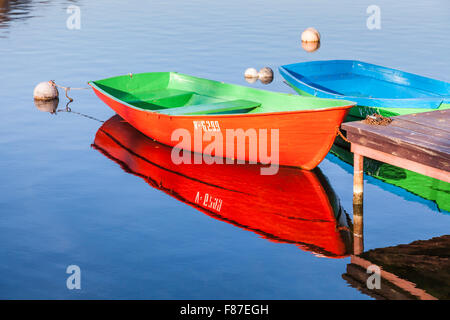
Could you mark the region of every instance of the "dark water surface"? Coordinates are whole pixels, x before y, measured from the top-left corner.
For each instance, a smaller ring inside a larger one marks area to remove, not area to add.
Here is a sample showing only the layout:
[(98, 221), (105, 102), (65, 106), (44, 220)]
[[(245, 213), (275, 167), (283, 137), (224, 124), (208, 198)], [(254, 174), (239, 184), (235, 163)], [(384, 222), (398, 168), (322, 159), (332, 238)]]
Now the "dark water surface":
[[(283, 233), (271, 241), (264, 226), (246, 224), (209, 215), (148, 184), (144, 179), (123, 170), (118, 162), (91, 146), (102, 123), (76, 114), (81, 113), (106, 121), (115, 114), (89, 90), (69, 92), (76, 99), (70, 106), (74, 113), (59, 112), (55, 116), (35, 108), (32, 97), (33, 88), (39, 82), (53, 79), (63, 86), (84, 87), (87, 81), (133, 72), (175, 71), (227, 82), (248, 85), (243, 78), (245, 68), (269, 66), (275, 69), (281, 64), (320, 59), (356, 59), (450, 81), (449, 55), (450, 3), (445, 0), (425, 1), (413, 4), (408, 1), (376, 1), (381, 9), (381, 30), (368, 30), (366, 9), (373, 1), (236, 1), (216, 2), (200, 0), (187, 2), (178, 1), (0, 1), (0, 219), (0, 299), (28, 298), (73, 299), (83, 298), (240, 299), (369, 299), (341, 277), (350, 261), (349, 256), (328, 258), (320, 233), (297, 228), (297, 236), (310, 247), (290, 242)], [(450, 215), (433, 202), (366, 175), (365, 194), (365, 250), (380, 248), (448, 234), (450, 229)], [(331, 154), (318, 166), (350, 216), (352, 209), (352, 173), (350, 165)], [(322, 47), (315, 53), (303, 52), (299, 41), (301, 33), (308, 26), (315, 26), (322, 34)], [(75, 264), (82, 270), (81, 290), (67, 290), (66, 267)], [(81, 30), (71, 30), (66, 27), (67, 7), (73, 3), (81, 8)], [(302, 210), (317, 210), (312, 189), (322, 186), (314, 181), (313, 187), (301, 184), (298, 193), (310, 195)], [(271, 85), (252, 84), (273, 91), (291, 92), (277, 72)], [(133, 153), (121, 155), (122, 167), (133, 173)], [(255, 222), (265, 207), (254, 204), (246, 213), (252, 213)], [(288, 210), (291, 203), (274, 197), (272, 204)], [(251, 190), (254, 195), (266, 192), (269, 187), (262, 184)], [(449, 195), (441, 192), (439, 198), (448, 207)], [(327, 246), (339, 246), (341, 241), (330, 237)], [(61, 95), (59, 108), (65, 108), (65, 97)], [(236, 187), (243, 175), (236, 173)], [(278, 193), (281, 197), (291, 190)]]

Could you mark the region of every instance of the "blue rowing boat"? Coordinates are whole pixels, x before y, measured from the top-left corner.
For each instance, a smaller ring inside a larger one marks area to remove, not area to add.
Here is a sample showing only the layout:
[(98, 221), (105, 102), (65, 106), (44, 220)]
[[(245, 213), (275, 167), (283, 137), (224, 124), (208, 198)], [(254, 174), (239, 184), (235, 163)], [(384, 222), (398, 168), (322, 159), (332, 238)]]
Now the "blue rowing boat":
[(368, 114), (378, 113), (385, 116), (390, 116), (446, 109), (450, 108), (450, 83), (429, 78), (389, 68), (354, 60), (330, 60), (328, 61), (318, 61), (290, 64), (279, 67), (280, 72), (290, 86), (301, 95), (338, 99), (350, 100), (356, 102), (357, 106), (350, 111), (350, 115), (363, 119)]

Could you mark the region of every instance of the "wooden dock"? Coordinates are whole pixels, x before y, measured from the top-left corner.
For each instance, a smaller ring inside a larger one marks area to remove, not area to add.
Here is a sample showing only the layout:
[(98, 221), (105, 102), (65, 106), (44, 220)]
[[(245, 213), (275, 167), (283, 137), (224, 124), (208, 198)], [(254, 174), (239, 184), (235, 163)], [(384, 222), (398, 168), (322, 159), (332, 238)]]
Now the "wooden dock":
[(362, 241), (354, 241), (354, 253), (363, 252), (362, 236), (363, 230), (363, 166), (364, 156), (373, 159), (406, 169), (450, 183), (450, 109), (392, 117), (392, 122), (386, 125), (369, 124), (364, 121), (350, 122), (342, 124), (342, 129), (346, 131), (348, 140), (351, 144), (351, 150), (354, 154), (353, 214), (354, 222), (354, 232), (355, 240), (359, 237)]
[(341, 126), (347, 132), (347, 138), (351, 143), (351, 151), (356, 155), (367, 157), (423, 174), (434, 178), (450, 182), (450, 109), (393, 117), (391, 123), (387, 126), (366, 124), (362, 121), (346, 123)]

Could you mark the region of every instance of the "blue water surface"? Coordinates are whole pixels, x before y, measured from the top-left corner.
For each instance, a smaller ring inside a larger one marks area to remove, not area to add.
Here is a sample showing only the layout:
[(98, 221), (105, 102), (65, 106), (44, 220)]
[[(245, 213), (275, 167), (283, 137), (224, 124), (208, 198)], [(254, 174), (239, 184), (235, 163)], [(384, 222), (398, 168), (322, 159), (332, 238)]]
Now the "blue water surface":
[[(363, 299), (370, 298), (349, 285), (342, 277), (351, 258), (333, 259), (317, 256), (294, 245), (268, 241), (257, 234), (212, 218), (150, 186), (140, 178), (125, 172), (115, 163), (91, 147), (100, 122), (72, 113), (59, 112), (55, 115), (40, 111), (34, 106), (32, 92), (36, 83), (53, 79), (65, 86), (86, 87), (86, 82), (120, 74), (157, 71), (175, 71), (227, 82), (292, 93), (276, 70), (278, 66), (289, 63), (325, 59), (356, 59), (403, 70), (450, 82), (449, 52), (450, 48), (450, 3), (445, 0), (416, 2), (378, 0), (381, 11), (381, 29), (369, 30), (366, 25), (368, 7), (373, 1), (313, 1), (281, 0), (221, 1), (86, 1), (4, 1), (0, 3), (0, 244), (0, 299)], [(441, 212), (434, 203), (367, 176), (365, 187), (365, 249), (386, 247), (447, 234), (450, 229), (450, 215)], [(330, 155), (319, 165), (347, 212), (352, 212), (352, 174), (349, 165)], [(72, 110), (102, 120), (108, 119), (115, 114), (89, 90), (70, 91), (75, 100), (70, 106)], [(247, 67), (259, 68), (269, 66), (275, 70), (275, 80), (269, 85), (246, 83), (242, 74)], [(301, 48), (300, 37), (302, 30), (313, 25), (321, 32), (322, 42), (319, 51), (308, 53)], [(67, 290), (66, 267), (75, 264), (82, 270), (82, 290)], [(70, 30), (66, 24), (70, 4), (81, 8), (81, 29)], [(64, 108), (65, 98), (62, 91), (59, 108)]]

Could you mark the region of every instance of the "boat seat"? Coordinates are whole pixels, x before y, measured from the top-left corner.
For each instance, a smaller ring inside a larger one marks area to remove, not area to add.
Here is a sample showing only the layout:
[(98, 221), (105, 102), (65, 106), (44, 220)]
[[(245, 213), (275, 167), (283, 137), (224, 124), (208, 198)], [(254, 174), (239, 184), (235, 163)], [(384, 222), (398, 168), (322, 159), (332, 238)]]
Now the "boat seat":
[(181, 97), (187, 96), (191, 96), (195, 93), (193, 92), (174, 89), (166, 89), (158, 91), (147, 93), (145, 97), (146, 98), (140, 98), (132, 97), (136, 99), (132, 100), (126, 100), (126, 102), (131, 104), (144, 102), (151, 103), (158, 100), (163, 99)]
[(166, 109), (156, 110), (157, 112), (168, 115), (190, 115), (205, 114), (224, 113), (228, 113), (234, 111), (250, 111), (262, 105), (257, 102), (246, 100), (238, 99), (240, 100), (235, 100), (213, 103), (194, 105), (185, 106)]
[(181, 101), (178, 103), (183, 104), (187, 102), (194, 94), (194, 92), (180, 90), (174, 89), (165, 89), (160, 91), (152, 92), (146, 95), (144, 99), (137, 99), (133, 96), (134, 100), (127, 100), (126, 102), (140, 108), (151, 110), (156, 110), (160, 109), (166, 105), (164, 104), (172, 104), (177, 102), (175, 101)]

